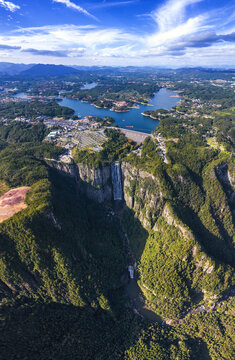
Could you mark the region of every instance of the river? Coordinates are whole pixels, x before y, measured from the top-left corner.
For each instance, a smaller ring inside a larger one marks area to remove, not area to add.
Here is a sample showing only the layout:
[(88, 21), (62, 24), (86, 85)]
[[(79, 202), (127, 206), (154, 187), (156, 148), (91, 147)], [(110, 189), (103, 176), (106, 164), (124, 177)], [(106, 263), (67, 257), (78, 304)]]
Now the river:
[[(120, 113), (112, 111), (108, 109), (99, 109), (88, 103), (83, 102), (79, 100), (72, 99), (64, 97), (60, 97), (59, 105), (64, 106), (71, 108), (75, 111), (75, 115), (83, 117), (90, 115), (91, 116), (97, 116), (103, 118), (106, 116), (114, 117), (115, 122), (119, 127), (142, 132), (149, 133), (155, 130), (159, 122), (149, 117), (143, 116), (142, 113), (147, 110), (154, 110), (162, 108), (163, 109), (169, 110), (173, 107), (179, 104), (181, 100), (177, 93), (169, 90), (165, 88), (163, 88), (156, 92), (153, 98), (149, 100), (150, 106), (146, 105), (138, 104), (138, 108), (134, 108), (129, 111), (124, 113)], [(89, 89), (93, 88), (98, 84), (94, 83), (89, 84), (85, 84), (82, 89)], [(14, 97), (21, 98), (28, 98), (24, 93), (19, 93)]]

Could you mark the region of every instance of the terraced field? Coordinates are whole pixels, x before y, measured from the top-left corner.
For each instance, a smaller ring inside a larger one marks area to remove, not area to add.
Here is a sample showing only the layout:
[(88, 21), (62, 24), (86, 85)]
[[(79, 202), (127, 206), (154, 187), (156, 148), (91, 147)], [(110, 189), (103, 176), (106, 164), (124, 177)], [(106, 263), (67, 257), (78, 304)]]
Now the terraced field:
[(79, 141), (79, 148), (81, 149), (95, 146), (96, 145), (102, 144), (106, 139), (106, 138), (103, 134), (99, 132), (95, 132), (89, 131), (90, 132), (85, 132), (79, 133), (78, 137), (75, 139)]

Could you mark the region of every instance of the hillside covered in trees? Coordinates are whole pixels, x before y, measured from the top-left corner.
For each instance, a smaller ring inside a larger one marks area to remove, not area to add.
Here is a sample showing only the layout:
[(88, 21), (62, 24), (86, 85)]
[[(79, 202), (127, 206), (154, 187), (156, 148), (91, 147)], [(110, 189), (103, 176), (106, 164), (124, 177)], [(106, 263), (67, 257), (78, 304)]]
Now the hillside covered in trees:
[[(132, 151), (133, 145), (112, 130), (103, 151), (110, 152), (110, 162), (119, 159), (122, 163), (123, 183), (126, 205), (119, 215), (111, 216), (109, 206), (90, 200), (80, 193), (75, 177), (66, 176), (46, 163), (44, 159), (56, 159), (64, 150), (41, 141), (46, 131), (41, 125), (19, 127), (17, 123), (11, 126), (4, 125), (1, 129), (0, 176), (1, 195), (10, 189), (25, 186), (30, 187), (26, 197), (27, 208), (0, 224), (0, 250), (1, 358), (6, 359), (24, 358), (37, 359), (64, 359), (73, 357), (77, 359), (195, 359), (232, 360), (234, 333), (232, 325), (234, 273), (233, 269), (234, 259), (233, 241), (234, 231), (232, 213), (233, 207), (234, 165), (231, 157), (209, 148), (196, 136), (183, 138), (176, 143), (170, 141), (167, 146), (168, 165), (163, 162), (155, 142), (150, 138), (146, 139), (139, 155)], [(128, 257), (123, 241), (123, 230), (127, 233), (133, 255), (137, 262), (137, 278), (147, 307), (162, 317), (162, 321), (154, 323), (134, 313), (132, 304), (126, 292)], [(86, 161), (91, 170), (109, 164), (95, 153), (86, 158), (85, 153), (78, 153), (74, 159), (79, 163)]]

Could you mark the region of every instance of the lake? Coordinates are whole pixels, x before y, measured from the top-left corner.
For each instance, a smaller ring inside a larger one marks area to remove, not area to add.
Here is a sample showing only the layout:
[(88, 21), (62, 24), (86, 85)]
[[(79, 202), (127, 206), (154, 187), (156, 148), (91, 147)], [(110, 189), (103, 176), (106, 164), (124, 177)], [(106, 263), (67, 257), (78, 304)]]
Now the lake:
[(64, 98), (58, 103), (62, 106), (66, 106), (71, 108), (75, 111), (75, 115), (78, 115), (82, 117), (90, 115), (91, 116), (98, 116), (102, 118), (106, 116), (114, 117), (115, 122), (119, 127), (142, 132), (150, 133), (155, 130), (159, 122), (158, 121), (145, 116), (141, 115), (141, 113), (147, 110), (164, 109), (169, 110), (180, 103), (180, 97), (177, 97), (178, 93), (163, 88), (156, 92), (154, 96), (149, 102), (152, 106), (145, 105), (139, 104), (139, 109), (132, 109), (128, 112), (122, 113), (115, 112), (108, 109), (99, 109), (88, 103), (83, 102), (75, 99)]
[[(66, 106), (73, 109), (76, 115), (83, 117), (88, 116), (97, 116), (103, 118), (106, 116), (114, 117), (115, 122), (119, 127), (142, 132), (149, 133), (155, 130), (159, 122), (159, 121), (150, 118), (142, 115), (141, 113), (147, 110), (165, 109), (169, 110), (173, 107), (179, 104), (181, 99), (177, 96), (178, 94), (165, 88), (163, 88), (156, 92), (153, 98), (149, 100), (149, 104), (153, 106), (138, 104), (138, 109), (134, 108), (127, 112), (121, 113), (115, 112), (108, 109), (99, 109), (88, 103), (83, 102), (79, 100), (71, 99), (63, 97), (60, 97), (61, 101), (57, 102), (62, 106)], [(83, 89), (94, 88), (97, 84), (95, 83), (84, 85)], [(25, 94), (21, 93), (16, 95), (16, 97), (21, 98), (28, 98)]]

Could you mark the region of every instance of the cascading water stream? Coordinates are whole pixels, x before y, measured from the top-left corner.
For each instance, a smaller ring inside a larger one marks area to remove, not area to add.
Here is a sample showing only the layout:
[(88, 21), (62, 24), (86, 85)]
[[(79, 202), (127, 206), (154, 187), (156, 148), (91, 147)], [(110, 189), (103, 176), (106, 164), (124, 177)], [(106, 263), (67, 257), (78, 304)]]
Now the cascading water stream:
[(119, 162), (115, 162), (111, 164), (112, 183), (113, 185), (113, 196), (114, 200), (123, 200), (122, 182), (121, 177), (121, 169), (120, 164)]

